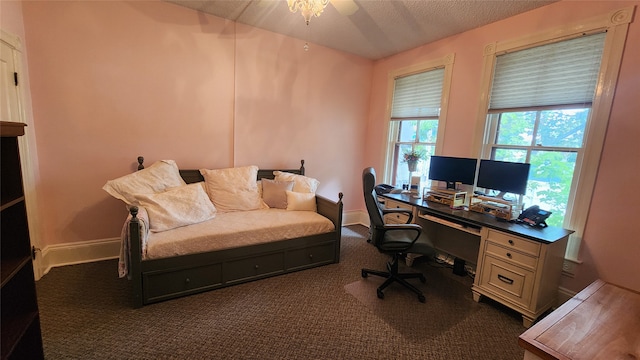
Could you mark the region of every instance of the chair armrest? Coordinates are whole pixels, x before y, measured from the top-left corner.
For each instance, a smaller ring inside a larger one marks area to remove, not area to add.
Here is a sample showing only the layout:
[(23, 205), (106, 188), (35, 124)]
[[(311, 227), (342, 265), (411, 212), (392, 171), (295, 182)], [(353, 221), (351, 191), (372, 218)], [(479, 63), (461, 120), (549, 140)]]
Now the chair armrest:
[(383, 208), (382, 211), (383, 215), (394, 213), (402, 213), (408, 215), (408, 219), (405, 224), (409, 224), (412, 222), (413, 218), (413, 211), (409, 209), (399, 208)]
[(418, 224), (385, 224), (383, 230), (384, 231), (411, 230), (416, 232), (416, 236), (415, 239), (417, 239), (420, 235), (422, 231), (422, 227)]

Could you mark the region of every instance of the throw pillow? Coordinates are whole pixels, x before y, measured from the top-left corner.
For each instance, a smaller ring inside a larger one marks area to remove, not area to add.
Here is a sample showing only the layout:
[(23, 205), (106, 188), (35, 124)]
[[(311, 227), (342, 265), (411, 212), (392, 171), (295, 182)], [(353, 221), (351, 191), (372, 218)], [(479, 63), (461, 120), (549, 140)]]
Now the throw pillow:
[(257, 166), (246, 166), (231, 168), (210, 170), (206, 169), (200, 169), (200, 173), (204, 176), (208, 196), (211, 200), (219, 212), (240, 211), (260, 209), (262, 205), (262, 200), (259, 193), (256, 180), (258, 168)]
[(155, 194), (142, 194), (136, 195), (137, 201), (148, 211), (150, 230), (153, 232), (160, 232), (176, 228), (209, 220), (215, 217), (216, 210), (206, 193), (202, 182), (200, 182), (170, 189), (164, 192)]
[(293, 181), (279, 181), (267, 179), (262, 179), (262, 197), (264, 202), (271, 208), (287, 209), (287, 200), (286, 191), (290, 191), (293, 189), (294, 183)]
[(112, 196), (123, 201), (128, 205), (138, 205), (135, 194), (150, 194), (159, 193), (173, 187), (184, 186), (186, 184), (180, 175), (175, 161), (171, 160), (162, 160), (156, 162), (147, 168), (109, 181), (102, 188)]
[(275, 176), (275, 180), (280, 181), (293, 181), (295, 182), (293, 190), (294, 192), (315, 193), (319, 184), (319, 180), (302, 175), (279, 171), (274, 171), (273, 173)]
[(316, 201), (314, 193), (303, 193), (290, 191), (286, 191), (287, 201), (287, 205), (286, 210), (303, 211), (316, 211)]

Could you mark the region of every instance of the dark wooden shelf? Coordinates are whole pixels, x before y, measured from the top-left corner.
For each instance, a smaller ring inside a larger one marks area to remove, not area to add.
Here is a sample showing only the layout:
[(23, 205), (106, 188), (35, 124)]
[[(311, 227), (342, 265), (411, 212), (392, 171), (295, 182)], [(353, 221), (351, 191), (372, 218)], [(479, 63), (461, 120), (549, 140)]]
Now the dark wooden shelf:
[[(11, 317), (8, 319), (2, 318), (2, 329), (1, 340), (3, 345), (2, 347), (1, 358), (4, 359), (13, 352), (14, 348), (19, 342), (19, 341), (25, 334), (35, 320), (39, 320), (39, 315), (38, 310), (27, 313), (19, 314), (19, 316)], [(5, 346), (5, 344), (10, 345), (14, 346)]]
[(44, 358), (34, 275), (31, 253), (31, 249), (20, 159), (17, 137), (24, 135), (24, 123), (1, 122), (0, 127), (0, 163), (2, 178), (0, 185), (0, 269), (1, 273), (0, 310), (1, 314), (0, 335), (1, 344), (0, 359), (40, 359)]
[(27, 256), (20, 258), (14, 258), (6, 259), (3, 257), (0, 265), (1, 271), (1, 286), (4, 287), (18, 272), (21, 268), (29, 263), (30, 264), (31, 260), (29, 256)]
[(24, 129), (27, 124), (16, 122), (1, 121), (0, 134), (3, 137), (15, 137), (24, 135), (25, 131)]

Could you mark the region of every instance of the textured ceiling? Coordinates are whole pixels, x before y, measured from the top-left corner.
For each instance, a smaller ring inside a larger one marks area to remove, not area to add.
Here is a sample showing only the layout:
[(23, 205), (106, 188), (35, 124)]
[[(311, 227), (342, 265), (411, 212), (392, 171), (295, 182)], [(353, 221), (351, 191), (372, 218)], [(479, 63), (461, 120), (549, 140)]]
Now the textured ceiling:
[(313, 17), (308, 28), (300, 12), (291, 13), (285, 0), (164, 0), (169, 2), (245, 24), (308, 41), (312, 47), (314, 43), (374, 60), (381, 58), (478, 27), (555, 2), (556, 0), (424, 0), (420, 1), (398, 0), (332, 0), (320, 17)]

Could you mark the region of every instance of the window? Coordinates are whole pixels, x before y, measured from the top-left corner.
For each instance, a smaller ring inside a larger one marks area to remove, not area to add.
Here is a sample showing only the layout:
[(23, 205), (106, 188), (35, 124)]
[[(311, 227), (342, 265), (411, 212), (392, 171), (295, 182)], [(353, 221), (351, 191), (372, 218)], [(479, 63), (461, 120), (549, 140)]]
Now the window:
[(486, 47), (483, 80), (484, 97), (481, 106), (488, 111), (479, 115), (482, 126), (478, 127), (475, 147), (480, 157), (500, 160), (532, 163), (527, 191), (523, 200), (526, 206), (536, 204), (553, 212), (547, 223), (575, 230), (569, 242), (565, 258), (578, 262), (578, 251), (585, 224), (601, 152), (627, 28), (634, 12), (631, 7), (617, 11), (620, 16), (603, 15), (580, 24), (573, 24), (518, 40), (490, 44)]
[(570, 201), (575, 195), (575, 188), (571, 188), (577, 174), (578, 160), (583, 158), (584, 145), (583, 140), (590, 107), (521, 111), (512, 111), (489, 115), (489, 125), (494, 130), (489, 133), (491, 141), (487, 144), (486, 157), (495, 160), (530, 163), (531, 167), (525, 196), (520, 199), (525, 206), (538, 205), (544, 209), (552, 211), (554, 215), (546, 221), (550, 225), (562, 227)]
[(531, 163), (526, 196), (522, 199), (525, 206), (536, 204), (554, 214), (547, 221), (548, 225), (564, 226), (565, 215), (572, 204), (571, 199), (575, 197), (575, 189), (572, 185), (577, 179), (580, 167), (579, 159), (583, 159), (584, 137), (594, 94), (601, 61), (605, 32), (504, 54), (497, 57), (487, 124), (488, 141), (483, 151), (483, 157), (498, 160)]
[[(387, 147), (387, 157), (385, 173), (385, 181), (399, 188), (410, 183), (411, 177), (417, 175), (422, 177), (421, 183), (424, 184), (428, 173), (430, 156), (438, 153), (441, 146), (438, 140), (442, 138), (446, 113), (442, 105), (447, 100), (453, 60), (453, 54), (442, 59), (409, 69), (405, 69), (391, 75), (392, 99)], [(419, 161), (415, 171), (409, 171), (408, 165), (404, 160), (404, 153), (417, 152), (425, 155), (424, 160)]]

